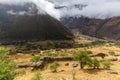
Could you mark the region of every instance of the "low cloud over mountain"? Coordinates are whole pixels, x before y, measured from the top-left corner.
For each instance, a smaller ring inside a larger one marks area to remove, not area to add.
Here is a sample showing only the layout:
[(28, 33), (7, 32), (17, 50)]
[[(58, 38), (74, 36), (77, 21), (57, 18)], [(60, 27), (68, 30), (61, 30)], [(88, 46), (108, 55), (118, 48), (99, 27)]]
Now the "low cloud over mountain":
[(103, 19), (117, 16), (120, 16), (120, 7), (119, 9), (120, 4), (120, 0), (99, 0), (101, 1), (95, 0), (0, 0), (0, 3), (13, 4), (22, 4), (26, 2), (31, 2), (36, 4), (38, 9), (41, 9), (45, 11), (50, 15), (58, 19), (60, 19), (60, 18), (65, 16), (72, 17), (79, 17), (83, 16), (91, 18), (99, 18)]
[(120, 7), (119, 9), (120, 5), (120, 0), (99, 0), (101, 1), (95, 0), (51, 0), (55, 5), (56, 3), (56, 6), (60, 7), (61, 5), (60, 14), (62, 16), (66, 16), (71, 17), (75, 16), (79, 17), (83, 16), (91, 18), (98, 18), (102, 19), (118, 16), (120, 16)]

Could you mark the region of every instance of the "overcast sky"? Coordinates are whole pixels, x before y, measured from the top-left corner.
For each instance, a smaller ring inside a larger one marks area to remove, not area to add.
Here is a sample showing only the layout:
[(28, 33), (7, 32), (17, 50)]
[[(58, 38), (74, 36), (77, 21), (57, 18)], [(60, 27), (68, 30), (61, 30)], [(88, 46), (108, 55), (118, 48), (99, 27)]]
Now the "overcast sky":
[(116, 16), (120, 16), (120, 0), (52, 0), (58, 5), (65, 5), (70, 7), (71, 6), (75, 4), (83, 4), (88, 6), (85, 7), (81, 10), (80, 10), (76, 8), (67, 9), (63, 9), (60, 11), (60, 15), (63, 16), (78, 16), (76, 17), (84, 16), (92, 18), (102, 18), (100, 19), (108, 18)]
[[(76, 17), (85, 16), (91, 18), (102, 18), (100, 19), (108, 18), (116, 16), (120, 16), (120, 0), (51, 0), (47, 1), (49, 0), (0, 0), (0, 3), (18, 4), (20, 4), (26, 2), (31, 2), (35, 3), (38, 7), (40, 10), (40, 8), (42, 9), (52, 16), (58, 19), (61, 17), (68, 16), (68, 17), (71, 16), (78, 16)], [(88, 6), (85, 7), (81, 10), (80, 10), (77, 8), (73, 8), (71, 7), (75, 4), (83, 4)], [(64, 5), (70, 7), (70, 9), (66, 9), (66, 8), (59, 10), (57, 10), (53, 7), (55, 7), (55, 5), (63, 6)], [(55, 3), (49, 2), (49, 1), (53, 1)]]

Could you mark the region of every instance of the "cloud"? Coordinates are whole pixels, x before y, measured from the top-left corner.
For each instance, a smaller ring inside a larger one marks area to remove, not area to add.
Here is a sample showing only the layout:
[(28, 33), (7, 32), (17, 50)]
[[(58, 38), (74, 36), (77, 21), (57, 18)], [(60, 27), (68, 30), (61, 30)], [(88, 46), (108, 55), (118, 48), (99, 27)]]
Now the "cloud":
[(46, 13), (56, 18), (57, 19), (61, 18), (60, 17), (59, 10), (56, 10), (54, 7), (56, 6), (54, 4), (46, 0), (0, 0), (0, 3), (4, 4), (15, 5), (21, 5), (28, 2), (31, 2), (36, 4), (38, 9), (39, 9), (39, 13), (42, 14), (46, 14)]
[[(97, 0), (0, 0), (0, 3), (13, 4), (19, 5), (24, 3), (27, 2), (32, 2), (36, 4), (39, 10), (40, 15), (41, 14), (45, 13), (44, 14), (46, 13), (58, 19), (60, 19), (62, 17), (79, 17), (83, 16), (91, 18), (99, 18), (103, 19), (112, 17), (116, 16), (120, 16), (120, 0), (99, 0), (101, 1)], [(55, 9), (55, 6), (65, 6), (68, 8), (56, 9)], [(77, 8), (74, 6), (77, 5)]]
[[(101, 1), (97, 0), (63, 0), (59, 1), (61, 0), (56, 1), (58, 0), (53, 0), (56, 5), (62, 6), (66, 6), (69, 8), (66, 8), (60, 9), (60, 13), (62, 17), (66, 16), (70, 17), (68, 16), (74, 17), (72, 16), (76, 16), (78, 17), (83, 16), (91, 18), (102, 18), (100, 19), (108, 18), (116, 16), (120, 16), (120, 0), (99, 0)], [(80, 10), (79, 8), (76, 8), (73, 6), (77, 4), (80, 5), (88, 5), (84, 7)]]
[(32, 0), (32, 2), (36, 4), (39, 10), (41, 9), (48, 13), (50, 15), (58, 19), (60, 18), (60, 13), (58, 9), (57, 11), (54, 7), (56, 6), (54, 4), (46, 0)]

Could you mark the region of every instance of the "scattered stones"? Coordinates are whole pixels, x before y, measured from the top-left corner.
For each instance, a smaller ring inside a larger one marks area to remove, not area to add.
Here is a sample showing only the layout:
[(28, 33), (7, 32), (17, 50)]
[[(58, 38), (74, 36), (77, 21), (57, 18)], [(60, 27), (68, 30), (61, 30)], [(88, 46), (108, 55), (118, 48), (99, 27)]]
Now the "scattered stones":
[(74, 80), (71, 78), (66, 78), (66, 80)]
[(68, 52), (67, 53), (73, 54), (77, 52), (76, 51), (75, 49), (70, 49), (66, 51)]
[(32, 66), (31, 71), (34, 71), (34, 68)]
[(74, 62), (73, 61), (72, 66), (73, 68), (78, 67), (78, 63)]
[(69, 66), (69, 63), (66, 63), (65, 66)]
[(33, 53), (30, 55), (35, 56), (35, 54)]
[(114, 71), (109, 71), (106, 73), (114, 74), (118, 74), (118, 72)]
[(59, 72), (64, 72), (66, 70), (62, 70)]
[(119, 54), (114, 54), (114, 56), (120, 56)]
[(118, 61), (118, 58), (110, 58), (112, 59), (108, 59), (111, 61)]
[[(41, 59), (37, 62), (29, 62), (21, 63), (17, 63), (17, 66), (22, 68), (23, 67), (34, 67), (35, 69), (38, 68), (43, 69), (45, 67), (46, 63), (57, 61), (66, 61), (73, 60), (73, 58), (71, 57), (48, 57), (50, 56), (46, 57), (48, 56), (44, 57), (40, 58)], [(68, 65), (69, 65), (69, 64), (68, 63)], [(76, 65), (75, 64), (75, 66), (76, 66)]]
[(117, 61), (120, 62), (120, 59)]

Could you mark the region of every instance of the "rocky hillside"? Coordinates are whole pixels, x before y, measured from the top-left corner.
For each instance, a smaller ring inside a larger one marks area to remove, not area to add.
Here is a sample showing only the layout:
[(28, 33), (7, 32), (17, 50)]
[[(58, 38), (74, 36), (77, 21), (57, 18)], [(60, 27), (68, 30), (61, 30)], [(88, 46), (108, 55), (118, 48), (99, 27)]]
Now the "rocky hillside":
[(45, 12), (42, 9), (41, 12), (39, 12), (35, 4), (31, 3), (24, 3), (26, 4), (16, 5), (0, 4), (0, 40), (6, 39), (15, 40), (29, 40), (33, 39), (44, 40), (51, 40), (66, 39), (64, 40), (68, 39), (72, 39), (73, 37), (72, 33), (57, 20), (50, 16)]
[(115, 17), (107, 19), (92, 19), (83, 17), (79, 18), (76, 18), (70, 17), (68, 18), (63, 18), (61, 19), (63, 23), (64, 24), (68, 27), (72, 29), (75, 28), (73, 29), (77, 28), (79, 29), (81, 33), (92, 36), (106, 39), (111, 39), (120, 40), (120, 17)]

